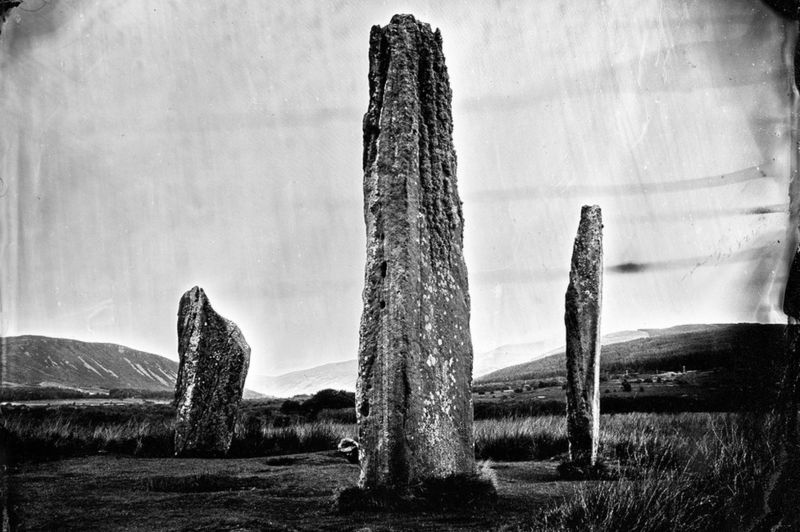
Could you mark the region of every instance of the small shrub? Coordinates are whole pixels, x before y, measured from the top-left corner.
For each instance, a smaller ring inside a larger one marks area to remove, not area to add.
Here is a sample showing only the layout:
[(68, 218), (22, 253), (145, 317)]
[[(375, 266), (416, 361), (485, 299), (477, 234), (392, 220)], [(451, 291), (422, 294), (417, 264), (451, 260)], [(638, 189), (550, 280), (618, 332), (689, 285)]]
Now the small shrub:
[(299, 414), (302, 410), (301, 403), (295, 400), (287, 399), (282, 404), (279, 411), (283, 414)]
[(302, 408), (310, 420), (314, 420), (319, 412), (324, 409), (355, 409), (355, 393), (341, 390), (325, 389), (316, 393), (310, 398), (302, 403)]

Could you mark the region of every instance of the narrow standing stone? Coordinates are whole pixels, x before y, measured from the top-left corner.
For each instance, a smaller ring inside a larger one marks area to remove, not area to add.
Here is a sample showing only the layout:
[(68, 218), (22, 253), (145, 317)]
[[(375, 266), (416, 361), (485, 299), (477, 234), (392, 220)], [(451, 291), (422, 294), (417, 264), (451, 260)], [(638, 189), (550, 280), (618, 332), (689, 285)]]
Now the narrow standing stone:
[(363, 121), (364, 151), (363, 159), (367, 256), (360, 337), (357, 407), (362, 472), (360, 486), (403, 490), (419, 480), (475, 473), (471, 390), (472, 348), (469, 325), (470, 307), (466, 268), (463, 256), (463, 216), (456, 184), (456, 158), (452, 142), (451, 92), (442, 49), (441, 34), (409, 15), (396, 15), (386, 27), (373, 26), (370, 37), (369, 107)]
[(574, 243), (569, 284), (566, 294), (566, 310), (565, 314), (567, 379), (567, 428), (569, 444), (570, 460), (581, 465), (595, 465), (599, 435), (600, 396), (599, 391), (600, 361), (600, 322), (602, 291), (602, 226), (601, 211), (598, 206), (583, 206), (577, 235)]
[(785, 434), (788, 442), (793, 445), (800, 443), (798, 435), (798, 408), (800, 408), (800, 291), (800, 247), (797, 247), (790, 269), (784, 294), (783, 309), (788, 317), (786, 336), (786, 347), (784, 360), (782, 381), (779, 392), (779, 403), (783, 411), (785, 427)]
[(181, 297), (178, 314), (179, 368), (176, 386), (175, 400), (177, 408), (177, 419), (175, 433), (175, 454), (181, 456), (218, 456), (227, 454), (232, 441), (234, 428), (243, 393), (245, 380), (249, 363), (250, 349), (238, 327), (215, 312), (203, 290), (195, 286)]

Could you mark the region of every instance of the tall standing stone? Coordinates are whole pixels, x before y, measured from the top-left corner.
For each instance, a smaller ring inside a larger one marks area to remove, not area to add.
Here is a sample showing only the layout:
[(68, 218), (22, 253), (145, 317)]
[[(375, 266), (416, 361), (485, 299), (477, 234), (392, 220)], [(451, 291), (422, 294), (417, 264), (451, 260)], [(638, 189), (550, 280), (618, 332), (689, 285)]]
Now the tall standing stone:
[(782, 380), (779, 397), (785, 420), (786, 437), (791, 444), (796, 445), (800, 442), (798, 431), (798, 409), (800, 405), (800, 288), (800, 246), (795, 252), (788, 277), (784, 295), (783, 308), (788, 317), (786, 333), (786, 346)]
[(236, 324), (215, 312), (203, 290), (195, 286), (183, 295), (180, 301), (178, 314), (179, 367), (175, 396), (177, 415), (175, 434), (175, 454), (186, 456), (221, 456), (227, 453), (231, 444), (236, 420), (243, 393), (250, 355), (250, 348)]
[(583, 206), (577, 235), (575, 240), (572, 258), (569, 284), (566, 295), (565, 325), (566, 329), (567, 397), (567, 428), (569, 444), (570, 460), (582, 465), (594, 465), (597, 455), (599, 432), (600, 398), (599, 391), (600, 361), (600, 322), (602, 291), (602, 224), (601, 211), (598, 206)]
[(357, 411), (362, 466), (361, 487), (378, 487), (402, 490), (419, 480), (474, 472), (473, 423), (471, 392), (472, 349), (469, 325), (470, 307), (466, 268), (463, 256), (463, 216), (456, 184), (456, 158), (452, 141), (451, 94), (440, 34), (410, 15), (395, 15), (386, 27), (373, 26), (370, 37), (369, 106), (363, 122), (364, 146), (363, 160), (367, 257), (360, 336)]

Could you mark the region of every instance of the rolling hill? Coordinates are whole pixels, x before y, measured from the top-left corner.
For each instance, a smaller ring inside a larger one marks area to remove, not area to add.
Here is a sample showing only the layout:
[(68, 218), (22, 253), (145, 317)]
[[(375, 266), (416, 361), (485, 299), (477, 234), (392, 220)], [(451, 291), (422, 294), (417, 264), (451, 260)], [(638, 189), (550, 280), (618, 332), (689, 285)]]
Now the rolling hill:
[(121, 345), (106, 343), (90, 343), (69, 339), (38, 336), (18, 336), (0, 338), (0, 351), (2, 363), (2, 386), (36, 386), (65, 388), (93, 392), (101, 392), (109, 390), (126, 388), (153, 391), (173, 391), (178, 368), (177, 362), (157, 355), (136, 350)]
[[(274, 376), (251, 376), (248, 382), (249, 386), (261, 393), (277, 397), (288, 397), (304, 394), (312, 394), (320, 390), (328, 388), (340, 390), (354, 391), (357, 377), (358, 365), (356, 358), (345, 361), (327, 364)], [(507, 366), (511, 363), (534, 358), (542, 350), (543, 343), (531, 343), (527, 344), (510, 344), (502, 346), (488, 352), (475, 355), (474, 375), (480, 375)]]
[(276, 397), (289, 397), (302, 394), (312, 394), (320, 390), (329, 388), (339, 390), (354, 391), (357, 377), (357, 360), (353, 359), (341, 362), (331, 363), (306, 369), (275, 376), (260, 376), (254, 375), (249, 378), (248, 385), (256, 391), (263, 394)]
[[(784, 326), (747, 323), (734, 324), (686, 325), (662, 329), (645, 329), (641, 331), (646, 337), (609, 344), (605, 342), (601, 352), (601, 370), (606, 373), (629, 371), (680, 371), (684, 367), (700, 370), (722, 367), (733, 369), (750, 367), (760, 361), (767, 364), (783, 351)], [(529, 379), (544, 379), (566, 375), (564, 347), (546, 357), (501, 369), (475, 379), (477, 383), (508, 382)]]
[[(302, 394), (312, 394), (320, 390), (328, 388), (351, 391), (355, 390), (358, 366), (356, 359), (327, 364), (274, 376), (251, 376), (248, 382), (249, 386), (261, 393), (277, 397), (289, 397)], [(549, 355), (555, 351), (543, 351), (547, 346), (547, 342), (534, 342), (536, 343), (507, 344), (486, 352), (475, 354), (473, 373), (476, 377), (506, 367), (515, 362), (529, 361)], [(604, 336), (604, 343), (613, 343), (648, 336), (645, 331), (624, 331)]]

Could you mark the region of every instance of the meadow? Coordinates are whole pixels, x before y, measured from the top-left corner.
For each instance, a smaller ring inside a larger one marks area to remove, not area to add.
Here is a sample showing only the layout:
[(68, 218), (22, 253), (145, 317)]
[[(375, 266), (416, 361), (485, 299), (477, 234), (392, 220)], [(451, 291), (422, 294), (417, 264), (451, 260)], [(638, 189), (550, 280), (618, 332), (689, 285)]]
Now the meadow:
[[(124, 465), (128, 470), (125, 485), (105, 485), (102, 497), (115, 490), (131, 490), (113, 500), (156, 500), (168, 493), (171, 498), (222, 495), (226, 505), (247, 507), (251, 498), (260, 495), (263, 504), (283, 504), (283, 519), (300, 529), (347, 528), (355, 522), (368, 525), (376, 515), (337, 516), (332, 504), (336, 491), (356, 484), (359, 471), (334, 452), (339, 439), (357, 434), (348, 408), (328, 408), (344, 397), (313, 401), (304, 409), (305, 402), (245, 402), (229, 457), (218, 460), (183, 460), (172, 458), (173, 412), (169, 405), (148, 404), (119, 406), (31, 408), (3, 406), (2, 425), (17, 465), (11, 479), (28, 500), (18, 505), (18, 519), (47, 528), (42, 516), (48, 513), (62, 520), (79, 519), (101, 494), (91, 491), (113, 480), (93, 476), (97, 470), (111, 471)], [(744, 528), (755, 520), (763, 504), (765, 480), (774, 468), (776, 453), (770, 438), (770, 418), (728, 413), (627, 413), (602, 416), (601, 456), (615, 480), (578, 482), (561, 479), (555, 468), (568, 456), (564, 415), (483, 419), (475, 422), (476, 457), (498, 486), (499, 502), (479, 515), (471, 509), (445, 515), (394, 516), (398, 528), (433, 526), (446, 529), (454, 518), (462, 529), (486, 529), (488, 518), (497, 530), (699, 530)], [(36, 497), (35, 482), (47, 477), (51, 494), (65, 481), (63, 508)], [(295, 517), (285, 506), (304, 502), (315, 510), (304, 513), (299, 506)], [(212, 525), (221, 528), (250, 526), (234, 520)], [(217, 504), (208, 500), (208, 509), (195, 509), (203, 515)], [(291, 476), (292, 493), (281, 492)], [(197, 515), (181, 517), (191, 524)], [(319, 485), (319, 474), (329, 480)], [(106, 501), (110, 513), (115, 503)]]

